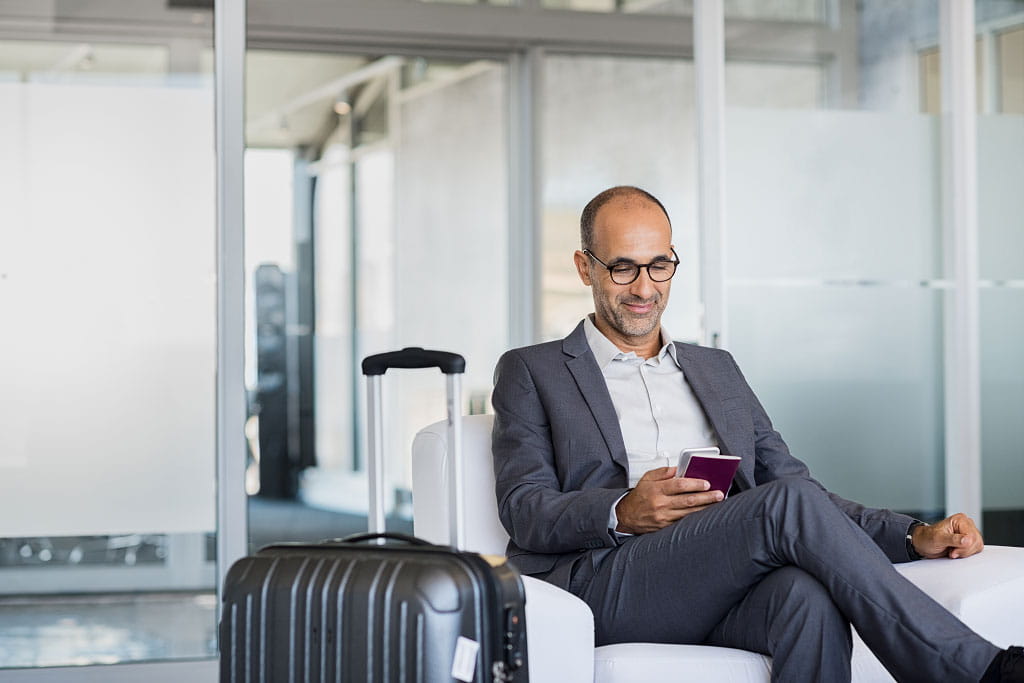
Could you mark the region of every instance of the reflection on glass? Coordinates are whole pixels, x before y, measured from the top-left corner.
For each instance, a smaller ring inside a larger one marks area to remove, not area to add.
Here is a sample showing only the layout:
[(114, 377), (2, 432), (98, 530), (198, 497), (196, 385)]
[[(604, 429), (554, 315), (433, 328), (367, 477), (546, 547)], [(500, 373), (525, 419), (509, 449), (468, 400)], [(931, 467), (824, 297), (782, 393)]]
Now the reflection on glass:
[[(364, 378), (357, 368), (364, 356), (409, 345), (457, 351), (468, 359), (464, 385), (466, 403), (485, 404), (495, 360), (508, 346), (506, 71), (503, 64), (487, 61), (456, 61), (393, 56), (361, 56), (250, 50), (249, 162), (267, 164), (275, 154), (274, 179), (253, 202), (253, 212), (265, 219), (248, 225), (247, 240), (265, 244), (261, 263), (273, 262), (280, 268), (279, 326), (260, 324), (260, 296), (253, 302), (255, 373), (250, 379), (259, 436), (259, 495), (250, 499), (251, 545), (285, 540), (316, 540), (366, 529), (366, 506)], [(387, 500), (393, 528), (411, 530), (409, 454), (415, 431), (444, 416), (444, 385), (439, 374), (391, 372), (384, 381)], [(272, 207), (289, 194), (291, 210), (280, 214)], [(251, 259), (247, 267), (254, 274), (260, 263)], [(294, 481), (293, 488), (269, 477)]]
[(1000, 67), (999, 81), (1000, 99), (1000, 112), (1008, 114), (1024, 114), (1024, 25), (1004, 31), (998, 34), (998, 63)]
[[(215, 198), (212, 76), (199, 68), (210, 42), (208, 19), (199, 14), (186, 40), (140, 28), (135, 45), (95, 38), (0, 42), (0, 181), (0, 305), (8, 330), (0, 355), (0, 406), (6, 418), (0, 436), (0, 667), (32, 667), (213, 656), (215, 652), (215, 428)], [(93, 7), (89, 18), (101, 21), (104, 8)]]

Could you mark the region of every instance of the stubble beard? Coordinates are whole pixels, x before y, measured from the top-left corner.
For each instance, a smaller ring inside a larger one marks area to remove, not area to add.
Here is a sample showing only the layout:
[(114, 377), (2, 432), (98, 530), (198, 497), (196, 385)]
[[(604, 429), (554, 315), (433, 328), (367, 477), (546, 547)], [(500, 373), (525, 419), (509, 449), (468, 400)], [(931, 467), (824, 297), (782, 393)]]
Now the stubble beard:
[[(629, 298), (617, 300), (612, 305), (606, 300), (602, 299), (599, 306), (603, 318), (609, 322), (616, 331), (628, 338), (640, 338), (645, 337), (660, 327), (660, 322), (664, 307), (664, 298), (659, 294), (646, 301)], [(649, 313), (640, 316), (632, 314), (623, 306), (627, 303), (634, 304), (653, 303), (653, 307)]]

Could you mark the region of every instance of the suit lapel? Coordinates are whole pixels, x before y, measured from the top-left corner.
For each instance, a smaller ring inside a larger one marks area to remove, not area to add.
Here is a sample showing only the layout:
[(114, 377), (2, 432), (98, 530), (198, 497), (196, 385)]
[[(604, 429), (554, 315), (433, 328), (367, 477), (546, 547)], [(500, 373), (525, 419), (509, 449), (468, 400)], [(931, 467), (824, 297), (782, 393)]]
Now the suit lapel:
[[(728, 429), (729, 425), (720, 394), (708, 374), (706, 367), (690, 357), (685, 346), (677, 343), (678, 356), (685, 378), (704, 410), (720, 442), (720, 448), (724, 454), (744, 455), (738, 447), (739, 443), (735, 443)], [(742, 466), (736, 476), (744, 481), (740, 483), (742, 488), (749, 488), (751, 484)]]
[(563, 351), (571, 357), (566, 364), (592, 414), (613, 459), (628, 472), (628, 460), (617, 416), (606, 383), (586, 341), (582, 322), (563, 342)]

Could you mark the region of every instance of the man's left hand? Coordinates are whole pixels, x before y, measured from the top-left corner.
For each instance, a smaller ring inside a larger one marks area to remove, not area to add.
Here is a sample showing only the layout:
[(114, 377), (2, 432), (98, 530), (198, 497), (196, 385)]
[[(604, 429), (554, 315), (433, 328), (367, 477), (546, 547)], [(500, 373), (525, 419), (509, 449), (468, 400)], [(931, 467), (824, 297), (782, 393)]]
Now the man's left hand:
[(947, 556), (953, 559), (967, 557), (981, 552), (984, 546), (982, 535), (971, 518), (962, 513), (958, 513), (932, 525), (922, 525), (915, 527), (912, 536), (912, 542), (917, 553), (928, 560)]

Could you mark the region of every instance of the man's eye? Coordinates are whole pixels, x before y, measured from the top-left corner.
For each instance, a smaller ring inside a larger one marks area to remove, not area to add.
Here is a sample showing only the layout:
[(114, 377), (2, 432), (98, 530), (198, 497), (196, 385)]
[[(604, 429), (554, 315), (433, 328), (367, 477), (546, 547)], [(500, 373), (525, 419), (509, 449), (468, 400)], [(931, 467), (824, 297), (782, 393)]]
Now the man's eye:
[(660, 261), (650, 264), (650, 270), (656, 273), (666, 273), (672, 269), (673, 263), (670, 261)]
[(635, 266), (626, 264), (620, 264), (612, 267), (612, 272), (617, 275), (626, 275), (631, 274), (635, 271)]

